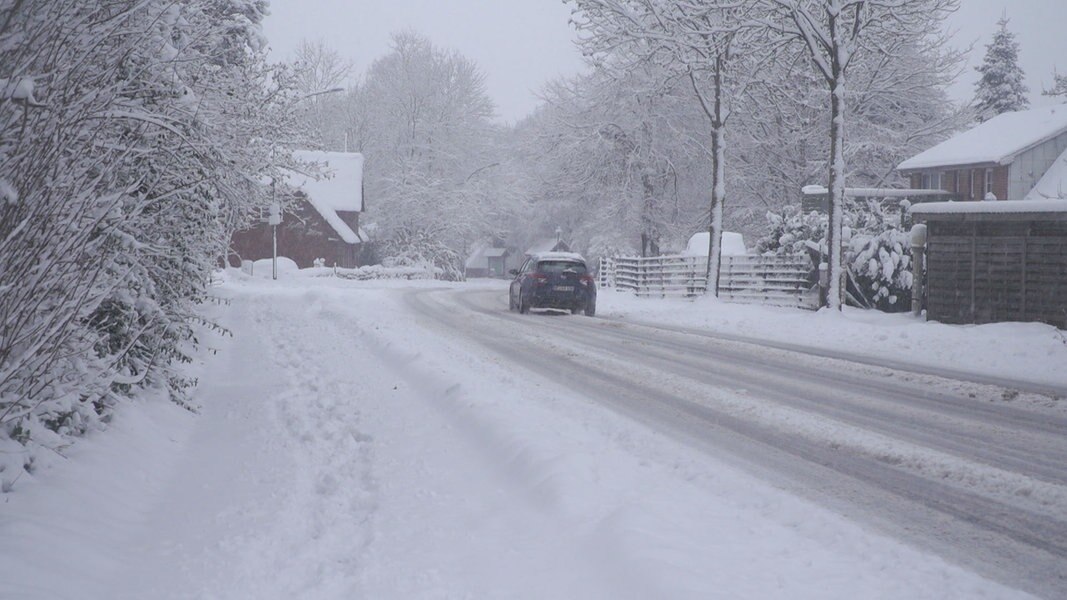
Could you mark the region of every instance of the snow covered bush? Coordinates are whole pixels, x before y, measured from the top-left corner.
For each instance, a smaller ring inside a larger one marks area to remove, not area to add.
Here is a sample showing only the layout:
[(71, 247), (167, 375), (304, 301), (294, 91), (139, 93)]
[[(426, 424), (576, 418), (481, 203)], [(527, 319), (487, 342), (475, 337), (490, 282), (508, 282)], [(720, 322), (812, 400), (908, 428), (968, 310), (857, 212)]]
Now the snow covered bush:
[(267, 9), (265, 0), (45, 0), (0, 2), (0, 77), (19, 86), (0, 95), (0, 291), (0, 483), (5, 490), (34, 465), (38, 447), (60, 450), (75, 435), (101, 425), (124, 396), (148, 389), (182, 404), (192, 383), (179, 367), (196, 344), (197, 305), (205, 300), (213, 267), (225, 251), (231, 230), (244, 221), (251, 205), (266, 201), (261, 177), (272, 165), (268, 136), (288, 129), (278, 107), (288, 99), (283, 76), (265, 65), (259, 24)]
[[(850, 200), (846, 205), (844, 220), (845, 253), (844, 258), (850, 279), (849, 290), (851, 303), (890, 312), (910, 310), (912, 276), (908, 235), (899, 228), (899, 212), (887, 209), (880, 201), (859, 202)], [(767, 212), (770, 231), (757, 240), (757, 251), (762, 254), (788, 255), (806, 253), (825, 255), (827, 216), (813, 212), (804, 215), (797, 206), (787, 206), (781, 213)]]
[(908, 234), (894, 227), (889, 227), (877, 235), (857, 234), (852, 237), (847, 254), (849, 258), (850, 271), (859, 290), (872, 307), (887, 312), (902, 312), (910, 309), (911, 289), (913, 278)]
[(770, 232), (756, 240), (756, 249), (759, 254), (787, 255), (805, 253), (813, 247), (817, 249), (825, 244), (827, 221), (826, 216), (815, 212), (802, 213), (798, 206), (789, 205), (783, 208), (780, 213), (768, 212), (766, 216), (770, 226)]

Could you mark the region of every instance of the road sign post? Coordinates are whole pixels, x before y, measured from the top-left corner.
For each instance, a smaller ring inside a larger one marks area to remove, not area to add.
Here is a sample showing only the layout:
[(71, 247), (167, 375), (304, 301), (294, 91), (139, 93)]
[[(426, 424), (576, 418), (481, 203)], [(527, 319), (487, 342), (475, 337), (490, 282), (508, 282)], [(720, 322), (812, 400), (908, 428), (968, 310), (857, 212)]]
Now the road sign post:
[(282, 219), (280, 205), (276, 202), (271, 204), (269, 219), (269, 223), (272, 227), (272, 279), (277, 280), (277, 226), (281, 223)]

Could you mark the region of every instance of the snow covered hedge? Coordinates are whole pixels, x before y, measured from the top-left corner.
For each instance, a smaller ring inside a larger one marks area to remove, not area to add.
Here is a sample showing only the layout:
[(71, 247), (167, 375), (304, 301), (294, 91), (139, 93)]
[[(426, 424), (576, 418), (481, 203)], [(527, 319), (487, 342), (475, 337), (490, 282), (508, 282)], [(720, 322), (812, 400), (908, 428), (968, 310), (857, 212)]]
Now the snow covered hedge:
[(0, 489), (7, 490), (32, 469), (42, 447), (58, 452), (75, 436), (100, 425), (123, 397), (149, 389), (182, 404), (193, 383), (178, 365), (189, 360), (200, 327), (197, 305), (205, 300), (212, 271), (227, 245), (230, 233), (263, 198), (264, 165), (271, 165), (268, 136), (286, 130), (286, 119), (278, 114), (282, 103), (293, 97), (285, 89), (286, 73), (265, 66), (259, 23), (267, 11), (264, 0), (38, 0), (1, 4), (0, 63), (6, 85), (0, 97), (0, 353)]
[(440, 270), (428, 264), (416, 266), (398, 266), (368, 265), (356, 268), (333, 268), (323, 267), (309, 270), (313, 276), (336, 276), (341, 278), (359, 280), (388, 280), (392, 279), (409, 280), (430, 280), (438, 278), (440, 274)]

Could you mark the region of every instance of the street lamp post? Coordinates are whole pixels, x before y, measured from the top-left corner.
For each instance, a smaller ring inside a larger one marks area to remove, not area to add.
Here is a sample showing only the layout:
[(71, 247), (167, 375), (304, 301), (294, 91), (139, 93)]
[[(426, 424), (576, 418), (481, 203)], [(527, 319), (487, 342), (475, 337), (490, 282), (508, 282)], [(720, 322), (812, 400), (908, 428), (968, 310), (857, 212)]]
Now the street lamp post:
[[(272, 279), (277, 280), (278, 273), (277, 264), (278, 253), (277, 252), (277, 227), (282, 221), (281, 209), (279, 204), (276, 199), (276, 179), (273, 175), (271, 178), (271, 199), (270, 212), (268, 221), (272, 229)], [(297, 102), (313, 97), (326, 94), (341, 92), (346, 91), (341, 86), (310, 93), (298, 98)], [(276, 144), (272, 142), (271, 146), (272, 160), (272, 164)], [(346, 139), (346, 152), (347, 150), (347, 137)]]

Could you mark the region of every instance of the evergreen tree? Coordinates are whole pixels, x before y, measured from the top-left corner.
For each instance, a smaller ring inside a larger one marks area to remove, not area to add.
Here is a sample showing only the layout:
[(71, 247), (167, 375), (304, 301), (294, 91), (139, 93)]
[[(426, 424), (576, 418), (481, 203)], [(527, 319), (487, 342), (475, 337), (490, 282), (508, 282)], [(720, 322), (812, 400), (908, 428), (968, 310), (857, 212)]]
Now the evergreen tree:
[(975, 69), (982, 75), (976, 85), (975, 105), (978, 120), (982, 122), (1005, 112), (1022, 110), (1030, 106), (1026, 95), (1029, 90), (1023, 82), (1024, 74), (1018, 64), (1019, 45), (1015, 40), (1015, 35), (1007, 30), (1008, 19), (1003, 15), (998, 22), (999, 28), (987, 49), (982, 65)]

